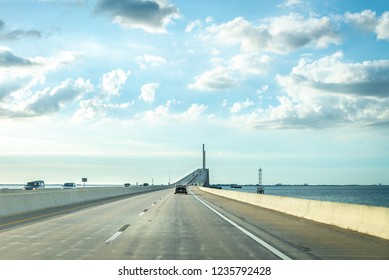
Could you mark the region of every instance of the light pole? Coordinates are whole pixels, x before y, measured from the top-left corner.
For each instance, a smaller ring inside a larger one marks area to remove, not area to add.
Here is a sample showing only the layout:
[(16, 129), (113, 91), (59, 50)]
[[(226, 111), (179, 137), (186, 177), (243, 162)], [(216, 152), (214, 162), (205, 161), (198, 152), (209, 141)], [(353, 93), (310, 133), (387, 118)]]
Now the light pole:
[(263, 194), (264, 193), (264, 189), (262, 185), (262, 170), (263, 169), (259, 168), (258, 173), (258, 180), (257, 193)]

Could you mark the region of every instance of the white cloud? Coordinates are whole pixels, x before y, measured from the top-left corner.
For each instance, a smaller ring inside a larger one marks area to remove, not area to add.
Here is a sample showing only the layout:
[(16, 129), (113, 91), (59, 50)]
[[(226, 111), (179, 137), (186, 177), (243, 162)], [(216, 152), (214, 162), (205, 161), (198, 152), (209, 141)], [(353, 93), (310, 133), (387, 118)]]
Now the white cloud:
[(187, 26), (185, 30), (185, 32), (189, 33), (192, 32), (195, 27), (200, 26), (201, 26), (201, 22), (200, 20), (197, 20), (190, 22)]
[(207, 24), (213, 23), (214, 22), (214, 18), (212, 16), (208, 16), (205, 21)]
[(4, 47), (0, 47), (0, 77), (0, 116), (22, 117), (31, 115), (31, 112), (28, 112), (27, 107), (31, 105), (31, 100), (37, 100), (41, 95), (52, 94), (53, 96), (49, 102), (54, 102), (52, 107), (48, 112), (60, 107), (60, 101), (55, 105), (55, 98), (62, 94), (50, 91), (54, 90), (49, 87), (42, 91), (37, 92), (36, 87), (43, 84), (46, 80), (48, 75), (53, 72), (77, 61), (79, 54), (74, 52), (63, 52), (49, 58), (41, 57), (24, 58), (13, 53), (11, 49)]
[(166, 63), (167, 62), (166, 59), (160, 56), (149, 55), (147, 54), (145, 55), (136, 57), (135, 59), (138, 63), (140, 65), (141, 69), (154, 68), (156, 68)]
[(176, 102), (167, 101), (166, 105), (160, 105), (156, 108), (154, 110), (150, 110), (137, 115), (135, 119), (143, 121), (151, 125), (167, 124), (187, 122), (195, 121), (199, 119), (203, 115), (207, 108), (207, 106), (195, 103), (193, 104), (183, 112), (173, 112), (171, 109), (171, 105), (175, 104)]
[(116, 96), (120, 95), (120, 91), (123, 85), (124, 85), (131, 73), (129, 70), (127, 73), (124, 70), (120, 69), (115, 69), (117, 70), (112, 70), (111, 72), (104, 74), (103, 73), (102, 79), (101, 88), (104, 95), (109, 96)]
[(212, 70), (206, 72), (199, 76), (195, 77), (195, 82), (188, 85), (188, 88), (193, 89), (204, 91), (208, 91), (225, 90), (233, 87), (237, 85), (238, 81), (232, 74), (231, 70), (225, 67), (219, 66)]
[(245, 79), (247, 76), (267, 73), (271, 60), (270, 56), (265, 55), (261, 55), (258, 53), (242, 53), (244, 54), (239, 54), (226, 61), (219, 58), (212, 59), (213, 62), (218, 65), (213, 69), (205, 72), (195, 78), (195, 82), (188, 85), (188, 88), (203, 91), (210, 91), (227, 90), (238, 85), (240, 81)]
[[(266, 108), (257, 108), (246, 113), (234, 114), (234, 112), (240, 112), (242, 108), (251, 106), (250, 100), (234, 103), (230, 110), (232, 114), (229, 120), (229, 125), (240, 126), (245, 125), (250, 127), (278, 129), (283, 128), (299, 129), (304, 128), (321, 128), (334, 127), (346, 125), (363, 127), (364, 126), (385, 125), (389, 124), (389, 60), (367, 61), (353, 63), (343, 61), (343, 55), (340, 51), (317, 60), (311, 60), (304, 58), (292, 69), (289, 75), (277, 76), (277, 81), (287, 95), (277, 97), (278, 105), (271, 105)], [(263, 90), (267, 90), (266, 86)]]
[(207, 107), (208, 106), (197, 104), (192, 104), (185, 112), (181, 114), (183, 120), (188, 120), (192, 121), (198, 119), (198, 117), (202, 115), (205, 111)]
[(334, 54), (315, 61), (311, 60), (301, 59), (298, 65), (286, 76), (278, 76), (278, 82), (288, 95), (278, 97), (279, 105), (274, 107), (269, 107), (266, 112), (266, 116), (257, 123), (261, 126), (319, 127), (334, 126), (346, 123), (361, 125), (369, 125), (389, 122), (389, 60), (367, 61), (360, 63), (347, 63), (342, 61), (343, 53), (338, 52)]
[(300, 0), (285, 0), (284, 2), (277, 6), (282, 7), (290, 7), (298, 5), (302, 3), (302, 1)]
[(80, 108), (77, 110), (71, 119), (72, 122), (78, 122), (86, 120), (92, 120), (98, 118), (96, 117), (103, 118), (107, 115), (106, 114), (102, 108), (103, 108), (102, 101), (98, 99), (87, 99), (85, 100), (81, 100), (79, 103)]
[(263, 74), (267, 72), (269, 65), (272, 60), (270, 56), (266, 55), (261, 55), (257, 53), (245, 53), (234, 56), (227, 63), (228, 68), (232, 70), (232, 71), (236, 71), (240, 73), (245, 75), (250, 74)]
[(136, 117), (136, 118), (140, 118), (145, 120), (146, 121), (151, 124), (161, 124), (167, 122), (165, 121), (170, 119), (170, 113), (169, 108), (168, 106), (160, 105), (157, 108), (151, 111), (147, 111), (142, 114), (138, 114)]
[(377, 38), (380, 39), (385, 40), (389, 40), (389, 12), (385, 12), (380, 18), (376, 27)]
[(268, 35), (265, 29), (259, 27), (253, 26), (247, 21), (243, 17), (238, 17), (231, 21), (218, 25), (213, 25), (207, 28), (206, 30), (211, 37), (205, 35), (205, 40), (209, 42), (213, 42), (212, 37), (215, 36), (218, 42), (231, 46), (236, 45), (240, 45), (242, 49), (250, 52), (264, 49), (266, 46), (266, 38)]
[(311, 46), (318, 48), (324, 48), (331, 44), (340, 44), (340, 39), (335, 26), (331, 21), (329, 17), (323, 17), (319, 18), (313, 17), (307, 19), (298, 14), (292, 14), (285, 16), (266, 18), (259, 25), (255, 25), (240, 17), (226, 23), (211, 26), (207, 28), (208, 36), (204, 37), (210, 41), (209, 35), (213, 35), (220, 44), (233, 46), (238, 44), (243, 52), (251, 52), (266, 51), (278, 53), (289, 53), (299, 48)]
[(80, 54), (76, 52), (71, 52), (67, 51), (58, 53), (56, 56), (47, 58), (38, 56), (37, 57), (25, 58), (15, 54), (9, 48), (4, 46), (0, 46), (0, 73), (3, 74), (10, 73), (14, 76), (34, 76), (45, 75), (51, 71), (57, 70), (65, 66), (75, 62), (80, 58)]
[(298, 66), (294, 67), (290, 75), (285, 77), (279, 76), (279, 80), (282, 85), (292, 85), (304, 86), (318, 92), (322, 92), (328, 94), (344, 94), (358, 96), (368, 96), (382, 98), (389, 97), (389, 60), (365, 61), (361, 63), (346, 63), (342, 61), (343, 53), (338, 52), (330, 56), (324, 57), (316, 61), (301, 59)]
[(80, 100), (79, 105), (80, 108), (75, 112), (71, 119), (72, 122), (78, 122), (94, 120), (107, 120), (112, 119), (111, 112), (113, 110), (123, 110), (129, 107), (134, 104), (134, 102), (118, 103), (119, 104), (112, 103), (106, 99), (93, 98), (87, 99)]
[(260, 87), (256, 92), (258, 94), (262, 94), (268, 91), (269, 87), (268, 85), (264, 85)]
[(12, 53), (11, 49), (5, 46), (0, 46), (0, 67), (4, 67), (23, 66), (30, 66), (33, 64), (31, 60), (24, 58), (18, 56)]
[(377, 17), (376, 12), (369, 10), (365, 10), (358, 13), (354, 13), (346, 12), (344, 16), (345, 16), (346, 21), (352, 22), (360, 28), (366, 30), (371, 31), (376, 33), (378, 39), (385, 40), (389, 40), (389, 12), (384, 12), (381, 17)]
[(345, 13), (345, 17), (346, 21), (352, 22), (361, 28), (367, 30), (374, 31), (375, 27), (376, 27), (377, 23), (376, 13), (370, 10), (365, 10), (359, 13), (353, 13), (347, 12)]
[(71, 121), (76, 122), (99, 119), (104, 120), (111, 118), (112, 111), (119, 110), (123, 110), (134, 104), (134, 102), (127, 102), (117, 103), (113, 101), (113, 98), (121, 95), (121, 90), (131, 73), (130, 71), (125, 72), (124, 70), (120, 69), (116, 69), (102, 75), (101, 82), (100, 86), (101, 94), (97, 94), (90, 98), (84, 98), (80, 100), (79, 104), (79, 108), (74, 114), (71, 119)]
[(244, 100), (246, 101), (240, 102), (235, 102), (230, 109), (230, 112), (233, 113), (237, 113), (244, 109), (248, 108), (255, 105), (256, 104), (252, 101), (248, 99)]
[(57, 56), (46, 58), (42, 57), (38, 57), (32, 58), (31, 59), (34, 63), (39, 64), (43, 66), (42, 70), (45, 72), (53, 71), (59, 69), (60, 69), (70, 64), (74, 63), (78, 61), (82, 55), (81, 53), (73, 51), (63, 51), (56, 55)]
[(124, 28), (137, 29), (141, 29), (149, 33), (166, 33), (166, 27), (172, 20), (180, 17), (178, 8), (164, 0), (151, 0), (147, 1), (139, 0), (117, 0), (113, 1), (109, 0), (99, 0), (96, 5), (96, 11), (100, 13), (107, 13), (113, 18), (113, 22), (118, 24)]
[(28, 102), (27, 110), (31, 110), (35, 114), (45, 114), (58, 111), (67, 103), (71, 102), (79, 98), (83, 95), (93, 90), (93, 86), (88, 79), (86, 82), (85, 80), (80, 78), (75, 81), (69, 78), (68, 78), (58, 86), (54, 88), (50, 89), (48, 88), (42, 91), (35, 94)]
[(0, 18), (0, 40), (4, 41), (4, 40), (8, 41), (12, 41), (27, 38), (41, 38), (41, 31), (32, 29), (27, 30), (21, 29), (15, 29), (7, 31), (6, 31), (4, 20), (3, 22)]
[(188, 88), (203, 91), (215, 91), (226, 90), (235, 87), (250, 76), (266, 74), (269, 70), (272, 59), (269, 55), (263, 54), (264, 51), (279, 53), (289, 53), (299, 48), (311, 46), (318, 48), (322, 48), (326, 47), (330, 44), (337, 44), (341, 41), (335, 26), (329, 17), (314, 17), (306, 18), (297, 14), (289, 14), (291, 15), (263, 19), (258, 25), (253, 24), (241, 17), (236, 18), (233, 20), (219, 25), (215, 24), (206, 28), (206, 32), (202, 38), (207, 42), (216, 42), (220, 45), (227, 46), (240, 46), (240, 53), (227, 59), (219, 57), (219, 50), (211, 60), (216, 66), (212, 69), (205, 72), (195, 77), (194, 82), (188, 85)]
[(143, 100), (144, 102), (151, 103), (155, 101), (155, 92), (158, 88), (161, 85), (158, 83), (150, 83), (143, 85), (141, 88), (141, 93), (139, 97), (139, 99)]

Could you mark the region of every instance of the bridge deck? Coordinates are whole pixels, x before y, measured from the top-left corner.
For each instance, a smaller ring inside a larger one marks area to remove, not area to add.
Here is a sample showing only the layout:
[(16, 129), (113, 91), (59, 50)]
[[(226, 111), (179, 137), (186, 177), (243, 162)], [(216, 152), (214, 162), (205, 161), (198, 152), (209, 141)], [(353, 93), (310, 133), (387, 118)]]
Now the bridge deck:
[[(62, 210), (51, 214), (49, 219), (44, 215), (35, 219), (28, 218), (25, 222), (19, 224), (15, 220), (16, 227), (6, 227), (0, 234), (0, 259), (146, 259), (236, 259), (240, 260), (255, 259), (280, 259), (279, 255), (261, 245), (237, 227), (242, 228), (292, 259), (389, 259), (389, 241), (302, 219), (202, 192), (196, 187), (189, 187), (189, 194), (174, 194), (173, 188), (133, 196), (83, 209), (75, 209), (69, 213)], [(221, 215), (229, 219), (232, 223), (226, 221)], [(205, 206), (200, 200), (206, 203), (209, 207)]]

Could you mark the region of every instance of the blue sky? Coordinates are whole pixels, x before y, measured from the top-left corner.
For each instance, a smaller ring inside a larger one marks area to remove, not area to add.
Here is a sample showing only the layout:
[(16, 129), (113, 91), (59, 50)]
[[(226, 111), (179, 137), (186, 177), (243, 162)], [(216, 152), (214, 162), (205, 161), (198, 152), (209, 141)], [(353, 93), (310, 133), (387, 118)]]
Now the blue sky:
[(257, 183), (258, 168), (263, 168), (263, 184), (287, 183), (330, 184), (389, 184), (389, 5), (384, 1), (361, 1), (247, 0), (243, 1), (123, 0), (44, 0), (6, 1), (0, 0), (0, 183), (23, 183), (28, 180), (43, 179), (48, 183), (79, 182), (83, 176), (91, 183), (155, 182), (160, 183), (177, 180), (202, 165), (201, 148), (205, 142), (211, 183)]

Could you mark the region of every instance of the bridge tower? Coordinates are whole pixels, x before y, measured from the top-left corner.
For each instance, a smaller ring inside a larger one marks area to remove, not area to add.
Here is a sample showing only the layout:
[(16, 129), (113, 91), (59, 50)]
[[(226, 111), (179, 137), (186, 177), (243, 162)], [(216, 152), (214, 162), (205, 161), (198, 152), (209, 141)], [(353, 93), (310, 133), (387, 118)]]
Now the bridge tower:
[(203, 149), (202, 153), (203, 161), (203, 171), (205, 169), (206, 157), (205, 146), (203, 143)]
[(203, 144), (202, 159), (203, 160), (202, 165), (203, 165), (202, 168), (203, 172), (205, 172), (205, 177), (204, 186), (208, 186), (210, 185), (209, 180), (209, 169), (206, 168), (206, 157), (205, 144)]

